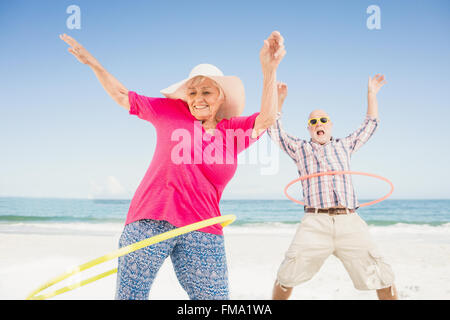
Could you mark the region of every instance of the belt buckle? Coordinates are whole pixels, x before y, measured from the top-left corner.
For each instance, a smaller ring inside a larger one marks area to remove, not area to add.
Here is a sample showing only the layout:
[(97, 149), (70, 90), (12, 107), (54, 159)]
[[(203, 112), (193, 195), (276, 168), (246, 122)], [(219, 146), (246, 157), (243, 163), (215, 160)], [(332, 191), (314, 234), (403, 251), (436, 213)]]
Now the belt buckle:
[(308, 210), (307, 212), (318, 214), (319, 213), (327, 214), (331, 216), (339, 215), (344, 214), (349, 214), (351, 213), (349, 209), (347, 208), (332, 208), (322, 209), (315, 207), (317, 208), (307, 208), (310, 209), (314, 209), (310, 211)]
[(350, 212), (351, 211), (347, 208), (334, 208), (336, 209), (332, 209), (331, 212), (329, 211), (328, 215), (342, 215), (347, 214), (347, 216)]

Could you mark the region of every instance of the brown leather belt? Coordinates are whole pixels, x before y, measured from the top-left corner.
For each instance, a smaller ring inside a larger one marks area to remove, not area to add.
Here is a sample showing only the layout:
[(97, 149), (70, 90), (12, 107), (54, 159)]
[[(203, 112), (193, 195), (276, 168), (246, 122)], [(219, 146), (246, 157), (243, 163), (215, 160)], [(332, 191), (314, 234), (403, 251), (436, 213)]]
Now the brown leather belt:
[(305, 212), (308, 213), (322, 213), (331, 215), (335, 215), (346, 214), (355, 213), (355, 210), (353, 209), (341, 208), (315, 208), (307, 207), (309, 208), (305, 208)]

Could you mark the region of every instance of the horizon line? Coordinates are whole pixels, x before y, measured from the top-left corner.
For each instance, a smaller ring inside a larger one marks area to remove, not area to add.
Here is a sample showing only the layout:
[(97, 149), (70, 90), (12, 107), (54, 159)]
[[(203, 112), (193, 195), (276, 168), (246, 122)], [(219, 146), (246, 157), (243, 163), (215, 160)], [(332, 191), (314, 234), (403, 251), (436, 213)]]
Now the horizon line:
[[(38, 196), (8, 196), (0, 195), (0, 198), (18, 198), (41, 199), (47, 199), (70, 200), (102, 200), (115, 201), (113, 200), (120, 201), (131, 201), (133, 198), (100, 198), (78, 197), (66, 197), (48, 196), (44, 197)], [(260, 198), (254, 198), (250, 197), (248, 198), (241, 197), (237, 198), (223, 198), (219, 201), (226, 200), (234, 201), (237, 200), (275, 200), (292, 201), (285, 198), (266, 198), (268, 197)], [(398, 197), (400, 198), (392, 198), (386, 199), (383, 201), (396, 200), (450, 200), (450, 198), (416, 198), (418, 197), (412, 198), (404, 198)], [(373, 199), (362, 198), (358, 200), (366, 200), (370, 201)]]

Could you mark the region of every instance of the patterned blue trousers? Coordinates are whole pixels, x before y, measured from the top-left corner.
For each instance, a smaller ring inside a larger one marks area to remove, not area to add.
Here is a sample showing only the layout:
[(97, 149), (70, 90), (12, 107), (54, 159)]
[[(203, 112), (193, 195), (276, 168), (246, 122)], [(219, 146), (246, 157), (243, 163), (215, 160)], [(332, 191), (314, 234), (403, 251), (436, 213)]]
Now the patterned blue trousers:
[[(143, 300), (148, 299), (150, 289), (158, 271), (167, 257), (170, 255), (175, 272), (179, 282), (190, 298), (196, 300), (229, 299), (227, 266), (223, 235), (216, 235), (198, 231), (194, 231), (135, 251), (119, 258), (117, 278), (116, 299), (125, 300)], [(166, 221), (161, 221), (144, 219), (126, 225), (121, 236), (119, 243), (120, 248), (164, 232), (166, 232), (176, 228)]]

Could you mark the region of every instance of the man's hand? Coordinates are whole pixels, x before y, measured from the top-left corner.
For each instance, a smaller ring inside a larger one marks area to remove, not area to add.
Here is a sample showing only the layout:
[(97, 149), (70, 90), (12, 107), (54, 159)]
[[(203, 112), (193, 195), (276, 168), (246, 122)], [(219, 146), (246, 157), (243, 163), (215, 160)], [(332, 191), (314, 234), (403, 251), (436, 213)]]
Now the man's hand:
[(368, 88), (368, 93), (374, 94), (376, 95), (384, 84), (388, 83), (387, 82), (385, 79), (384, 75), (376, 74), (372, 79), (369, 75)]
[(367, 115), (373, 117), (378, 118), (378, 102), (376, 96), (379, 91), (384, 84), (386, 84), (385, 80), (384, 75), (377, 74), (372, 78), (369, 77), (368, 86), (368, 104)]
[(264, 39), (264, 44), (260, 51), (260, 59), (264, 75), (269, 73), (275, 72), (279, 64), (285, 55), (286, 51), (284, 45), (284, 39), (278, 31), (274, 31), (265, 41)]
[(284, 101), (287, 96), (288, 90), (288, 85), (282, 82), (277, 82), (277, 86), (278, 102), (278, 112), (281, 112)]
[(60, 40), (61, 39), (71, 46), (68, 50), (68, 51), (76, 57), (80, 62), (84, 64), (91, 65), (96, 62), (96, 59), (80, 44), (74, 39), (71, 37), (65, 34), (61, 35), (60, 36)]

